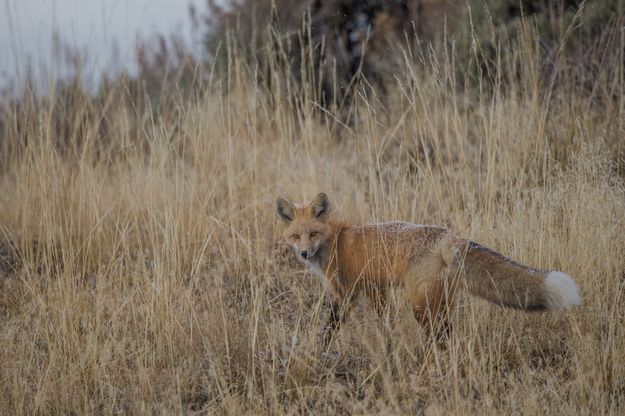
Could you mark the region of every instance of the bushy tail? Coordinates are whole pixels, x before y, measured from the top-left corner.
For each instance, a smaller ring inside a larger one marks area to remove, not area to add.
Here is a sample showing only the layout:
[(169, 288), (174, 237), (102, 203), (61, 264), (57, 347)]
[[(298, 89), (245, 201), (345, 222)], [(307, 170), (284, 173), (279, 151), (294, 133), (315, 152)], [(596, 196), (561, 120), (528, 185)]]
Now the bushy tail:
[(576, 284), (570, 276), (558, 271), (546, 271), (527, 267), (503, 256), (496, 252), (471, 241), (466, 241), (459, 245), (459, 250), (454, 261), (456, 267), (465, 279), (470, 293), (495, 303), (506, 306), (531, 311), (553, 310), (566, 309), (581, 304), (581, 298)]

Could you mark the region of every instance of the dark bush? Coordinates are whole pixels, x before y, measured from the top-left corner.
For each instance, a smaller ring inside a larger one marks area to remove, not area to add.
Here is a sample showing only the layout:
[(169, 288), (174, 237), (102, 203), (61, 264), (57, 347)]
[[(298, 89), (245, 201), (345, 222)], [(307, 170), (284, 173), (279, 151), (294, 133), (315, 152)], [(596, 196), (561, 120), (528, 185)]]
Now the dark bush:
[[(547, 74), (553, 67), (553, 62), (558, 54), (582, 66), (589, 62), (588, 55), (599, 46), (615, 48), (616, 44), (608, 39), (625, 12), (625, 0), (598, 1), (562, 0), (420, 0), (306, 0), (300, 1), (276, 0), (272, 1), (240, 0), (223, 7), (210, 0), (205, 22), (208, 28), (205, 38), (209, 55), (217, 54), (218, 45), (235, 42), (255, 62), (265, 66), (267, 60), (279, 57), (299, 82), (312, 83), (320, 90), (320, 101), (326, 104), (342, 99), (357, 78), (363, 78), (379, 92), (397, 74), (402, 55), (399, 51), (417, 47), (423, 59), (423, 52), (440, 54), (454, 48), (457, 66), (463, 86), (467, 79), (481, 79), (493, 74), (489, 67), (497, 60), (497, 47), (513, 47), (519, 43), (519, 21), (529, 22), (539, 35), (540, 51), (544, 56)], [(312, 63), (316, 71), (312, 75), (301, 69)], [(228, 33), (232, 35), (230, 41), (225, 40)]]

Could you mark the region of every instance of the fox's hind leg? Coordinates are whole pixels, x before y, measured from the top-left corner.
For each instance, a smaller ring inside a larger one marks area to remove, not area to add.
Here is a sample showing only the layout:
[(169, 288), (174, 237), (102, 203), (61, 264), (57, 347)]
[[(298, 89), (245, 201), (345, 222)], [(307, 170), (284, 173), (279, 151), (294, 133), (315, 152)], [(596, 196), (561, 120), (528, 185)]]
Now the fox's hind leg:
[(442, 296), (438, 288), (428, 288), (425, 290), (421, 290), (414, 294), (410, 300), (415, 318), (423, 327), (426, 331), (434, 331), (443, 317), (441, 313), (440, 313), (444, 307), (445, 300)]
[(450, 272), (450, 268), (446, 267), (440, 273), (439, 278), (434, 282), (424, 283), (413, 292), (410, 300), (414, 315), (417, 320), (427, 332), (433, 335), (440, 340), (446, 338), (451, 333), (450, 312), (453, 304), (457, 289), (457, 276)]

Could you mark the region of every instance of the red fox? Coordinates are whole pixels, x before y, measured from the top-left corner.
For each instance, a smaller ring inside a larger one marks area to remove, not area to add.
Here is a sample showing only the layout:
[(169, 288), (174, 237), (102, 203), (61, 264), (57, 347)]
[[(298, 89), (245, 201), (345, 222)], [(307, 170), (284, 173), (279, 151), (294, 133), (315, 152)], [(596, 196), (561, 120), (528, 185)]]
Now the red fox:
[(501, 305), (531, 311), (540, 311), (566, 309), (582, 303), (577, 286), (570, 276), (560, 271), (547, 271), (527, 267), (476, 243), (459, 237), (444, 227), (398, 222), (364, 225), (351, 225), (330, 217), (330, 204), (327, 195), (321, 192), (310, 204), (295, 204), (279, 197), (276, 202), (278, 215), (287, 225), (283, 235), (285, 240), (295, 251), (299, 259), (321, 278), (333, 301), (326, 334), (331, 336), (345, 318), (357, 295), (363, 291), (377, 308), (383, 307), (385, 300), (385, 288), (391, 285), (401, 285), (410, 300), (415, 317), (426, 329), (446, 327), (445, 311), (452, 305), (461, 279), (465, 281), (470, 293)]

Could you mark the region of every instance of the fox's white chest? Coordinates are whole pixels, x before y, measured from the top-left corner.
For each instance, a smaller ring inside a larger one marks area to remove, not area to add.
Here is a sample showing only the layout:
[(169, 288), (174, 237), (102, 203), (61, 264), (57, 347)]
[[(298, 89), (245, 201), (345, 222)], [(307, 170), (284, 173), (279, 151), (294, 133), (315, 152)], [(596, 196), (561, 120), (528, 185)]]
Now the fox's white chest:
[(325, 290), (331, 293), (333, 292), (332, 288), (328, 280), (328, 279), (318, 263), (316, 262), (307, 262), (307, 266), (315, 276), (317, 276), (323, 285)]

